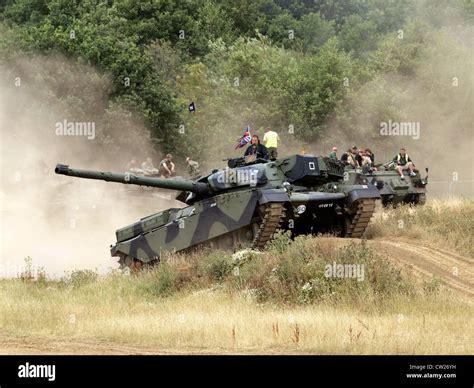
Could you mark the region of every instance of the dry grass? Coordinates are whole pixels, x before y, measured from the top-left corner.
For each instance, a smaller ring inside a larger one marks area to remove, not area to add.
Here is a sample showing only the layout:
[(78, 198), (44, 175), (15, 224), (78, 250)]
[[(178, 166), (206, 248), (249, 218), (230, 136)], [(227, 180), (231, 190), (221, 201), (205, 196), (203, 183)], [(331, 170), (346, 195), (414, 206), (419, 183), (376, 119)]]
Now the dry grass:
[(375, 216), (369, 227), (367, 234), (367, 238), (388, 237), (402, 237), (431, 244), (474, 257), (474, 200), (464, 199), (455, 199), (443, 200), (429, 199), (425, 206), (419, 207), (402, 206), (395, 209), (386, 209)]
[[(0, 280), (0, 353), (2, 353), (2, 338), (34, 341), (38, 338), (72, 343), (81, 341), (132, 346), (137, 353), (144, 349), (162, 353), (272, 353), (361, 354), (472, 354), (474, 350), (474, 303), (438, 285), (436, 279), (423, 283), (394, 267), (363, 243), (351, 242), (342, 247), (339, 239), (301, 238), (291, 243), (283, 236), (279, 236), (266, 253), (251, 255), (237, 261), (228, 254), (199, 252), (185, 257), (172, 255), (154, 271), (127, 277), (117, 272), (101, 279), (92, 271), (77, 271), (62, 281), (47, 280), (43, 275), (35, 283), (28, 278)], [(417, 238), (426, 242), (440, 242), (444, 248), (449, 246), (468, 254), (472, 251), (472, 201), (444, 203), (434, 201), (421, 209), (403, 208), (392, 210), (379, 217), (371, 228), (372, 236)], [(334, 261), (345, 263), (361, 263), (366, 267), (365, 281), (359, 282), (355, 279), (328, 279), (321, 275), (324, 265)], [(404, 220), (404, 228), (398, 228), (398, 219)]]
[(167, 349), (179, 349), (183, 351), (217, 353), (225, 352), (288, 353), (296, 352), (326, 354), (471, 354), (474, 350), (474, 338), (472, 332), (474, 308), (459, 301), (452, 296), (430, 297), (409, 301), (402, 298), (393, 299), (389, 305), (364, 311), (349, 307), (320, 305), (285, 308), (257, 304), (252, 298), (208, 290), (152, 300), (137, 300), (130, 284), (134, 279), (107, 280), (67, 291), (57, 287), (40, 287), (20, 281), (1, 281), (0, 286), (0, 326), (4, 336), (27, 336), (71, 340), (93, 340), (136, 345), (138, 352), (140, 346), (155, 347), (157, 352)]

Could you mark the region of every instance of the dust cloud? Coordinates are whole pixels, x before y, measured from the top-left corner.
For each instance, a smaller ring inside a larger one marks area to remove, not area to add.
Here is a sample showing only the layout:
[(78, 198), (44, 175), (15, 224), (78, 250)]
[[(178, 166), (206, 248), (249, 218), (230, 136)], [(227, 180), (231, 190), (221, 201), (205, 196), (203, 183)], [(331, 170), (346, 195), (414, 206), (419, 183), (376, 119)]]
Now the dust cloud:
[[(62, 56), (52, 55), (47, 57), (35, 56), (17, 59), (2, 65), (0, 79), (2, 86), (0, 93), (0, 170), (2, 177), (0, 188), (0, 245), (0, 277), (15, 277), (26, 268), (25, 258), (31, 258), (34, 268), (44, 269), (49, 276), (58, 277), (69, 271), (80, 269), (91, 269), (104, 273), (118, 266), (115, 258), (110, 257), (109, 246), (115, 242), (115, 230), (168, 207), (182, 207), (181, 203), (175, 201), (172, 192), (70, 177), (54, 174), (56, 163), (66, 164), (76, 168), (124, 172), (133, 156), (140, 164), (149, 155), (157, 162), (160, 156), (153, 149), (145, 124), (125, 106), (107, 104), (107, 94), (110, 88), (110, 80), (90, 67), (70, 62)], [(62, 129), (69, 123), (89, 123), (89, 132), (79, 126), (72, 136)]]

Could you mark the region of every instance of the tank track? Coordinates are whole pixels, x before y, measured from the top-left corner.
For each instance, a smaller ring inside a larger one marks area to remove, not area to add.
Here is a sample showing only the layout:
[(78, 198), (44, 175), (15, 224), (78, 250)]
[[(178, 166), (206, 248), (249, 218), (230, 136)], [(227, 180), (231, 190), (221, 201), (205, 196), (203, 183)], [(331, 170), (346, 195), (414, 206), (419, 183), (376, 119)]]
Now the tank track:
[(375, 210), (375, 199), (371, 198), (372, 199), (363, 199), (359, 201), (358, 200), (356, 213), (352, 216), (349, 224), (347, 228), (346, 237), (356, 238), (360, 238), (364, 233)]
[(276, 231), (281, 224), (285, 216), (285, 211), (283, 203), (274, 202), (276, 203), (267, 203), (265, 206), (264, 212), (261, 223), (252, 244), (252, 249), (263, 249), (268, 241), (270, 241)]

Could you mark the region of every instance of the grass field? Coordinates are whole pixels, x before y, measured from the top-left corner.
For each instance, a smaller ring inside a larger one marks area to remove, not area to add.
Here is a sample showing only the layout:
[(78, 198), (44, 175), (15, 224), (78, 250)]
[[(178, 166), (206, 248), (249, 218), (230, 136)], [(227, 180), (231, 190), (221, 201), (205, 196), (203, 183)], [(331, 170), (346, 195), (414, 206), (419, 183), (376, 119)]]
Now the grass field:
[[(233, 352), (278, 353), (296, 352), (324, 354), (470, 354), (474, 351), (474, 339), (472, 333), (474, 308), (461, 302), (452, 296), (421, 298), (409, 301), (399, 296), (383, 307), (365, 308), (320, 305), (283, 307), (263, 306), (243, 296), (229, 295), (220, 291), (205, 291), (152, 300), (138, 300), (134, 294), (116, 293), (120, 289), (125, 290), (130, 286), (126, 280), (109, 281), (69, 291), (47, 288), (36, 290), (19, 283), (1, 283), (1, 317), (2, 337), (37, 338), (70, 342), (91, 340), (100, 342), (97, 350), (89, 349), (92, 353), (105, 351), (114, 344), (134, 345), (137, 352), (149, 352), (152, 347), (156, 352), (225, 353)], [(69, 351), (75, 352), (69, 345)]]
[(404, 206), (394, 209), (387, 209), (375, 215), (366, 233), (366, 238), (389, 237), (404, 237), (427, 244), (432, 244), (474, 257), (474, 201), (466, 199), (456, 199), (442, 200), (430, 199), (426, 206), (415, 208), (408, 206)]
[[(468, 293), (462, 293), (438, 276), (415, 276), (410, 267), (403, 266), (388, 254), (382, 255), (376, 246), (361, 241), (323, 237), (299, 238), (292, 242), (284, 235), (279, 235), (266, 252), (245, 254), (238, 256), (220, 252), (198, 252), (190, 256), (168, 255), (156, 270), (136, 275), (126, 276), (117, 272), (102, 278), (90, 271), (76, 271), (58, 281), (41, 276), (37, 279), (0, 279), (0, 353), (52, 353), (56, 354), (97, 353), (272, 353), (353, 354), (472, 354), (474, 350), (474, 303)], [(389, 211), (376, 217), (368, 235), (376, 240), (384, 238), (414, 240), (414, 246), (436, 246), (452, 249), (454, 257), (463, 265), (460, 277), (470, 288), (472, 279), (472, 236), (473, 202), (442, 203), (434, 202), (422, 209), (403, 208)], [(364, 270), (364, 279), (325, 277), (325, 267), (332, 263), (360, 264)], [(404, 220), (404, 228), (397, 228), (399, 219)]]

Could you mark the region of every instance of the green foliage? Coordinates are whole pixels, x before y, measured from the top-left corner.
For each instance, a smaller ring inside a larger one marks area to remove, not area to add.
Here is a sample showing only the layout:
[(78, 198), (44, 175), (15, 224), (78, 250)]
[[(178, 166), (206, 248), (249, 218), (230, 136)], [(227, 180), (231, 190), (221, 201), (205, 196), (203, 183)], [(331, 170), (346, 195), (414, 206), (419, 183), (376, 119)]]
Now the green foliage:
[(220, 251), (216, 251), (209, 254), (206, 259), (201, 262), (198, 262), (197, 270), (200, 275), (205, 277), (211, 282), (220, 282), (225, 278), (233, 271), (234, 265), (230, 256)]
[(274, 235), (271, 241), (267, 244), (266, 249), (277, 254), (280, 254), (284, 252), (292, 242), (291, 237), (291, 230), (285, 231), (278, 230)]
[(351, 15), (345, 19), (345, 23), (342, 27), (340, 34), (341, 47), (347, 52), (355, 54), (357, 56), (363, 56), (376, 49), (379, 37), (377, 35), (377, 27), (375, 22), (371, 20), (365, 20), (357, 15)]
[[(299, 237), (292, 241), (287, 234), (280, 233), (268, 247), (268, 251), (258, 254), (246, 253), (244, 260), (237, 261), (227, 254), (219, 251), (209, 252), (205, 251), (196, 253), (191, 260), (192, 264), (188, 269), (187, 278), (180, 283), (176, 281), (176, 272), (170, 270), (169, 264), (165, 269), (157, 268), (152, 276), (157, 279), (152, 288), (154, 295), (162, 295), (175, 290), (194, 290), (202, 288), (213, 288), (217, 283), (227, 292), (249, 292), (261, 302), (285, 305), (318, 303), (322, 302), (335, 303), (364, 303), (368, 300), (379, 301), (388, 300), (400, 295), (413, 297), (419, 293), (434, 293), (438, 289), (434, 286), (427, 285), (419, 292), (415, 282), (404, 275), (387, 260), (380, 257), (364, 243), (353, 242), (337, 250), (331, 250), (320, 245), (318, 238)], [(340, 276), (327, 272), (336, 265), (350, 266), (353, 272)], [(159, 282), (164, 282), (160, 287)]]
[(345, 53), (338, 51), (336, 40), (329, 40), (322, 48), (318, 56), (313, 56), (303, 62), (299, 73), (290, 85), (291, 97), (288, 103), (288, 110), (290, 114), (290, 122), (295, 124), (295, 132), (300, 138), (308, 140), (318, 139), (319, 135), (325, 130), (325, 126), (334, 109), (342, 99), (345, 93), (343, 82), (344, 77), (350, 76), (352, 64), (349, 57)]
[(423, 283), (423, 289), (426, 295), (430, 295), (434, 294), (435, 295), (439, 293), (442, 282), (438, 277), (432, 277), (432, 278), (428, 280)]
[(298, 40), (293, 36), (298, 28), (299, 25), (297, 20), (292, 17), (289, 13), (284, 13), (280, 15), (273, 19), (266, 32), (275, 44), (289, 48), (293, 48), (298, 47)]
[[(165, 150), (177, 148), (177, 138), (178, 112), (171, 92), (166, 86), (161, 76), (154, 69), (152, 58), (146, 53), (142, 44), (144, 37), (139, 35), (144, 33), (149, 40), (152, 36), (140, 30), (140, 25), (133, 23), (133, 7), (127, 8), (125, 2), (119, 2), (110, 7), (104, 5), (95, 8), (93, 1), (88, 1), (78, 6), (71, 2), (53, 1), (49, 4), (49, 11), (39, 23), (16, 24), (15, 28), (20, 38), (21, 47), (25, 49), (38, 50), (47, 53), (55, 49), (84, 60), (110, 73), (113, 81), (113, 87), (109, 94), (111, 98), (120, 98), (137, 109), (148, 120), (153, 136), (160, 140), (160, 144)], [(17, 15), (9, 21), (18, 23), (25, 9), (19, 6), (10, 11)], [(125, 82), (130, 80), (130, 86)], [(8, 7), (6, 15), (10, 12)], [(123, 17), (129, 16), (128, 20)]]
[(329, 40), (319, 51), (317, 55), (307, 56), (276, 47), (265, 37), (261, 35), (255, 39), (238, 39), (230, 48), (222, 41), (216, 42), (210, 47), (211, 51), (205, 58), (204, 62), (185, 66), (177, 84), (179, 95), (187, 96), (198, 104), (198, 114), (189, 116), (185, 123), (192, 139), (192, 134), (210, 131), (219, 138), (234, 132), (236, 137), (240, 135), (243, 123), (250, 123), (253, 128), (272, 126), (278, 128), (288, 128), (292, 125), (296, 138), (309, 140), (316, 139), (324, 131), (326, 121), (331, 115), (336, 105), (344, 96), (343, 78), (352, 74), (352, 64), (349, 56), (339, 51), (335, 40)]
[[(151, 131), (151, 137), (158, 150), (183, 156), (198, 153), (207, 145), (206, 133), (229, 137), (230, 132), (240, 137), (241, 129), (249, 124), (254, 128), (270, 126), (284, 128), (293, 127), (297, 140), (316, 141), (327, 131), (328, 121), (343, 127), (355, 125), (365, 130), (377, 124), (380, 117), (388, 112), (395, 118), (410, 101), (395, 103), (407, 94), (403, 86), (384, 95), (384, 79), (392, 77), (424, 77), (417, 69), (421, 60), (443, 40), (437, 31), (453, 21), (469, 25), (474, 20), (472, 2), (457, 0), (448, 4), (442, 1), (324, 0), (313, 2), (297, 0), (260, 0), (230, 1), (205, 0), (153, 1), (120, 0), (109, 2), (94, 0), (10, 0), (0, 6), (1, 24), (0, 52), (2, 60), (10, 60), (26, 53), (39, 52), (48, 55), (58, 52), (82, 64), (95, 66), (112, 80), (106, 91), (108, 105), (96, 109), (126, 109), (143, 117)], [(367, 103), (377, 101), (375, 112), (367, 113), (353, 101), (360, 99), (361, 91)], [(85, 95), (73, 103), (89, 113)], [(189, 115), (186, 106), (192, 101), (196, 101), (197, 113)], [(459, 43), (451, 42), (449, 46), (461, 51)], [(184, 125), (184, 134), (177, 129)]]
[(168, 297), (172, 295), (180, 289), (180, 283), (181, 283), (178, 269), (171, 263), (163, 260), (159, 265), (147, 274), (145, 274), (144, 280), (140, 287), (143, 293), (147, 295), (162, 297)]
[(96, 282), (98, 278), (98, 273), (94, 271), (90, 270), (76, 270), (71, 272), (70, 276), (66, 279), (66, 283), (71, 285), (72, 287), (76, 288), (81, 287), (88, 284)]
[[(364, 304), (368, 301), (381, 302), (388, 301), (398, 296), (411, 297), (436, 293), (439, 286), (429, 281), (420, 288), (414, 280), (403, 274), (387, 260), (378, 255), (364, 243), (353, 242), (336, 250), (326, 247), (318, 238), (298, 237), (293, 242), (287, 234), (279, 233), (266, 252), (239, 252), (239, 257), (220, 251), (198, 251), (186, 257), (172, 257), (163, 261), (151, 271), (140, 274), (140, 291), (146, 295), (163, 297), (173, 295), (177, 293), (219, 288), (226, 292), (252, 294), (259, 302), (283, 305), (311, 304), (323, 302), (332, 303)], [(349, 271), (341, 276), (331, 273), (333, 266), (350, 266)]]
[(335, 36), (335, 22), (326, 20), (318, 13), (310, 13), (302, 16), (297, 31), (297, 35), (302, 41), (303, 50), (308, 53), (317, 53), (322, 46), (330, 39)]
[(241, 0), (237, 2), (233, 0), (225, 0), (218, 2), (221, 4), (229, 18), (233, 21), (236, 28), (242, 36), (253, 36), (257, 30), (261, 31), (265, 30), (269, 20), (270, 20), (279, 15), (281, 12), (280, 8), (276, 6), (272, 0)]

